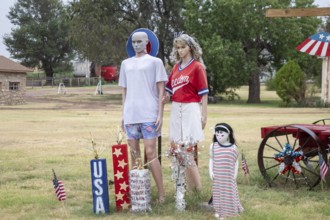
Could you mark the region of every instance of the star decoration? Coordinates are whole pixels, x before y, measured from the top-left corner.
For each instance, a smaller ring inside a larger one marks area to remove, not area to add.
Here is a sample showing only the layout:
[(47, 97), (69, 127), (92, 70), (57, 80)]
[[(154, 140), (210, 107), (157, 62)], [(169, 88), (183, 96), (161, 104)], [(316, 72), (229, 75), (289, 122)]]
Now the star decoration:
[(118, 163), (119, 163), (118, 167), (121, 167), (123, 170), (124, 168), (127, 164), (124, 160), (123, 158), (123, 160), (119, 160)]
[(120, 190), (126, 190), (128, 186), (125, 181), (124, 183), (120, 184)]
[(125, 200), (122, 205), (121, 203), (121, 205), (124, 210), (129, 208), (129, 205)]
[(117, 156), (117, 158), (121, 155), (122, 155), (121, 149), (117, 148), (116, 147), (115, 152), (112, 153)]
[(120, 191), (117, 195), (116, 193), (116, 200), (123, 200), (124, 193), (123, 195)]
[(123, 172), (118, 171), (114, 176), (119, 180), (119, 179), (123, 178)]

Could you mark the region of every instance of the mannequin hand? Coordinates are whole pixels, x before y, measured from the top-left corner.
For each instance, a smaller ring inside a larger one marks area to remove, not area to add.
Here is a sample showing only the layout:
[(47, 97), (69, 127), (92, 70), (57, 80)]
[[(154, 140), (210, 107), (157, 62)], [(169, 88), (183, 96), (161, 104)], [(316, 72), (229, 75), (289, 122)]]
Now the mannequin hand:
[(207, 119), (207, 117), (206, 116), (202, 116), (201, 120), (202, 126), (203, 131), (206, 125)]
[(124, 119), (122, 117), (121, 124), (121, 130), (125, 133), (124, 123)]
[(162, 125), (162, 117), (157, 117), (157, 119), (155, 123), (156, 127), (156, 131), (159, 132), (161, 131)]
[(167, 92), (165, 92), (165, 94), (162, 99), (162, 103), (164, 104), (168, 102), (169, 102), (170, 98), (170, 94)]
[(214, 176), (213, 172), (210, 172), (210, 178), (213, 182)]

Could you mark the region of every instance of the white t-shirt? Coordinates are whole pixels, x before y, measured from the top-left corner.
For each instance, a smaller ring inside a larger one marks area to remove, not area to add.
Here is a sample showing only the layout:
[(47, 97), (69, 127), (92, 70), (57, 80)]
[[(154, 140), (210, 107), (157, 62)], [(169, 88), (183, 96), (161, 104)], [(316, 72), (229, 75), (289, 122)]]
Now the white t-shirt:
[(158, 115), (158, 97), (157, 82), (167, 82), (168, 78), (162, 60), (147, 54), (141, 57), (132, 57), (124, 60), (121, 65), (119, 80), (119, 86), (126, 88), (126, 99), (125, 99), (123, 116), (124, 120), (124, 124), (130, 124), (150, 122), (155, 122)]

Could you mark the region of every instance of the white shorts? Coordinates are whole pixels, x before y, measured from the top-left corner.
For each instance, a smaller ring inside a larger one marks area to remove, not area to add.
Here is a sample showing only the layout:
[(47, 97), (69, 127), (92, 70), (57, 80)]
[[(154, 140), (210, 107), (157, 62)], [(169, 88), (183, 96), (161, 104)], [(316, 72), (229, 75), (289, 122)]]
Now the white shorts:
[(170, 142), (174, 141), (175, 143), (182, 144), (187, 143), (194, 145), (200, 141), (204, 139), (204, 134), (202, 129), (201, 116), (201, 108), (199, 103), (186, 103), (172, 102), (169, 131), (169, 138)]

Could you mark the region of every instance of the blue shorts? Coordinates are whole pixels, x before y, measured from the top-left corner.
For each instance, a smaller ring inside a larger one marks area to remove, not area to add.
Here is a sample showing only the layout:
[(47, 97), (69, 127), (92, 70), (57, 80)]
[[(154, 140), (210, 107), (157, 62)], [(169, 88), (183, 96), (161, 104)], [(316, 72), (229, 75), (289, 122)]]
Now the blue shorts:
[(158, 137), (159, 135), (160, 137), (160, 132), (157, 132), (155, 123), (153, 122), (147, 122), (145, 123), (129, 124), (125, 125), (125, 127), (126, 135), (127, 139), (133, 139), (137, 140), (142, 139), (153, 139)]

